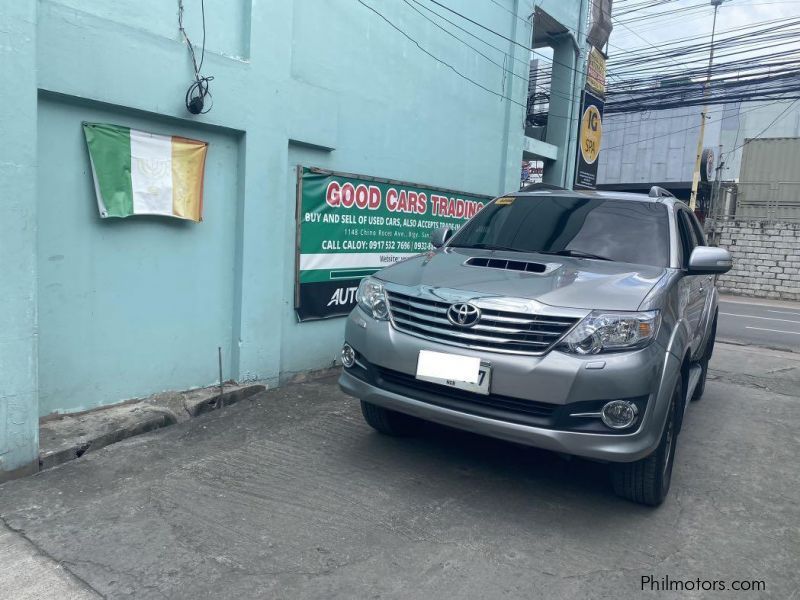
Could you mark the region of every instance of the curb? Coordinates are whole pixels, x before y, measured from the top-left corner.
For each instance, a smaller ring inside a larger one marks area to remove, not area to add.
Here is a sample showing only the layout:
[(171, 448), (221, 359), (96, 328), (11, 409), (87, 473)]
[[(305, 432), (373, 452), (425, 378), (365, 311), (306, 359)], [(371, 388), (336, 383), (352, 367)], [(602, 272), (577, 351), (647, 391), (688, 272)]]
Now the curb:
[(151, 400), (147, 400), (101, 408), (75, 415), (67, 415), (58, 421), (50, 420), (42, 424), (52, 432), (58, 430), (58, 423), (69, 423), (69, 420), (90, 420), (95, 417), (99, 421), (113, 410), (118, 414), (109, 419), (110, 423), (95, 425), (98, 430), (87, 435), (80, 431), (55, 449), (40, 451), (38, 471), (46, 470), (76, 459), (89, 452), (95, 451), (123, 440), (182, 422), (236, 403), (266, 390), (266, 386), (257, 384), (238, 387), (222, 394), (210, 392), (213, 388), (187, 392), (181, 396), (182, 412), (175, 405), (168, 407), (158, 405)]
[(789, 348), (766, 345), (761, 344), (757, 345), (736, 340), (722, 338), (718, 337), (716, 341), (719, 343), (736, 346), (750, 348), (758, 348), (778, 352), (794, 354), (800, 354), (800, 351)]
[(39, 470), (42, 471), (81, 457), (87, 452), (96, 450), (131, 437), (159, 429), (177, 423), (173, 415), (165, 412), (148, 415), (138, 423), (128, 427), (122, 427), (75, 444), (69, 447), (51, 452), (40, 452), (39, 459)]

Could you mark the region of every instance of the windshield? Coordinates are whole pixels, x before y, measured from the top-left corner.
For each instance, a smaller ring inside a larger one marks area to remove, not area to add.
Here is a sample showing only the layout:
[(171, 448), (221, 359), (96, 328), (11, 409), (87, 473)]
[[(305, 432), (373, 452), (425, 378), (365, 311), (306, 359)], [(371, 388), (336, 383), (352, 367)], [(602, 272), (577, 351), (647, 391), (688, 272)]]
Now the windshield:
[(669, 264), (668, 212), (665, 206), (660, 203), (579, 197), (539, 196), (521, 196), (500, 199), (486, 206), (456, 234), (449, 246), (456, 247), (468, 247), (563, 255), (665, 267)]

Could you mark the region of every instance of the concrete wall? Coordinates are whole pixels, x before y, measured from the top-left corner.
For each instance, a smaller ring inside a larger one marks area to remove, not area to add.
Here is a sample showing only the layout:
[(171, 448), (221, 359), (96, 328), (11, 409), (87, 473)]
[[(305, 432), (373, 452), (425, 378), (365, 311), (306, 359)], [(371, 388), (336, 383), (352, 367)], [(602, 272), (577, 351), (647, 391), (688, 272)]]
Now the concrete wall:
[(720, 292), (753, 297), (793, 300), (800, 300), (800, 255), (797, 251), (800, 246), (800, 223), (777, 223), (765, 224), (761, 222), (719, 221), (715, 224), (719, 240), (718, 245), (728, 249), (733, 257), (733, 270), (717, 279)]
[[(530, 153), (526, 153), (526, 159), (544, 160), (543, 182), (572, 189), (574, 185), (581, 95), (585, 84), (587, 52), (586, 31), (590, 2), (586, 0), (569, 2), (561, 0), (537, 0), (536, 7), (558, 22), (559, 26), (566, 28), (566, 32), (547, 37), (549, 45), (553, 51), (551, 70), (550, 97), (545, 142), (551, 146), (545, 149), (538, 140), (529, 139)], [(534, 21), (535, 35), (539, 35)], [(537, 56), (544, 56), (539, 49)], [(551, 154), (554, 150), (555, 159)]]
[[(172, 120), (154, 121), (151, 117), (131, 114), (115, 108), (45, 96), (39, 99), (39, 162), (38, 181), (39, 367), (39, 411), (41, 415), (111, 402), (128, 396), (214, 383), (218, 378), (218, 346), (223, 349), (226, 376), (236, 367), (232, 363), (236, 244), (241, 234), (237, 217), (241, 207), (236, 193), (240, 143), (238, 133), (210, 130)], [(79, 199), (90, 199), (94, 192), (91, 171), (80, 125), (81, 120), (124, 124), (157, 133), (201, 138), (209, 142), (204, 193), (204, 221), (200, 224), (156, 217), (99, 220), (96, 206)], [(52, 169), (67, 157), (80, 159), (68, 161), (72, 168)]]
[[(186, 113), (182, 99), (192, 76), (188, 52), (177, 30), (177, 1), (22, 0), (0, 4), (0, 71), (12, 85), (1, 88), (3, 144), (0, 148), (0, 255), (4, 284), (0, 310), (0, 472), (29, 464), (36, 454), (36, 414), (76, 411), (168, 389), (202, 386), (216, 381), (216, 347), (224, 348), (226, 378), (277, 381), (284, 374), (331, 365), (342, 336), (343, 320), (297, 324), (292, 307), (294, 228), (294, 164), (299, 163), (492, 195), (518, 188), (528, 59), (523, 49), (497, 38), (482, 51), (522, 77), (513, 77), (401, 3), (368, 2), (413, 39), (407, 38), (377, 15), (353, 0), (286, 0), (279, 2), (206, 0), (207, 42), (204, 72), (212, 76), (214, 108), (197, 118)], [(84, 120), (101, 120), (161, 133), (177, 134), (211, 141), (206, 176), (205, 221), (198, 225), (153, 218), (99, 221), (80, 124)], [(530, 30), (513, 15), (528, 16), (533, 0), (501, 0), (501, 5), (454, 0), (448, 5), (522, 44), (529, 44)], [(201, 42), (199, 0), (184, 0), (186, 28), (195, 43)], [(414, 41), (453, 67), (423, 54)], [(489, 35), (475, 26), (461, 23), (478, 36)]]
[(0, 276), (3, 282), (0, 297), (0, 479), (38, 469), (38, 421), (36, 297), (37, 286), (36, 253), (36, 46), (36, 2), (1, 2), (0, 9), (0, 79), (6, 83), (0, 87), (0, 130), (3, 140), (0, 144)]

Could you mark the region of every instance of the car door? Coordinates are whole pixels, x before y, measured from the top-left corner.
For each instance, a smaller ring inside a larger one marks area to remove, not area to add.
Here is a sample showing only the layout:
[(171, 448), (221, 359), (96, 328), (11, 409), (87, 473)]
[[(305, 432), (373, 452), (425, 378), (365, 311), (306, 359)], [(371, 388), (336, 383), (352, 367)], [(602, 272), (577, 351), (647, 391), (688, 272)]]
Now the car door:
[(706, 276), (688, 274), (688, 265), (691, 252), (700, 244), (691, 222), (692, 216), (686, 209), (680, 208), (677, 212), (679, 234), (681, 238), (682, 267), (685, 273), (683, 278), (681, 291), (683, 303), (685, 308), (684, 316), (689, 326), (691, 338), (691, 347), (693, 353), (697, 350), (702, 340), (701, 324), (706, 302)]

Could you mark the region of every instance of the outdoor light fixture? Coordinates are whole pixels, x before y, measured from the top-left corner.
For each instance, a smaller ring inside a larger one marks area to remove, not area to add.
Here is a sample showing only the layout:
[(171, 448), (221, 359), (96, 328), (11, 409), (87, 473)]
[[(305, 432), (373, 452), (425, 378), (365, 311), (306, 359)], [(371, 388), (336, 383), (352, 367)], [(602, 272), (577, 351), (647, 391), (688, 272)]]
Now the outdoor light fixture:
[(601, 418), (604, 424), (613, 429), (624, 429), (634, 424), (638, 415), (638, 409), (635, 403), (625, 400), (615, 400), (605, 404), (601, 411)]
[(358, 304), (364, 311), (375, 319), (380, 320), (386, 320), (388, 317), (389, 309), (384, 287), (380, 281), (371, 277), (367, 277), (362, 280), (357, 290), (356, 297)]
[(345, 343), (342, 348), (341, 353), (341, 359), (343, 366), (347, 368), (351, 368), (355, 363), (355, 351), (349, 344)]

